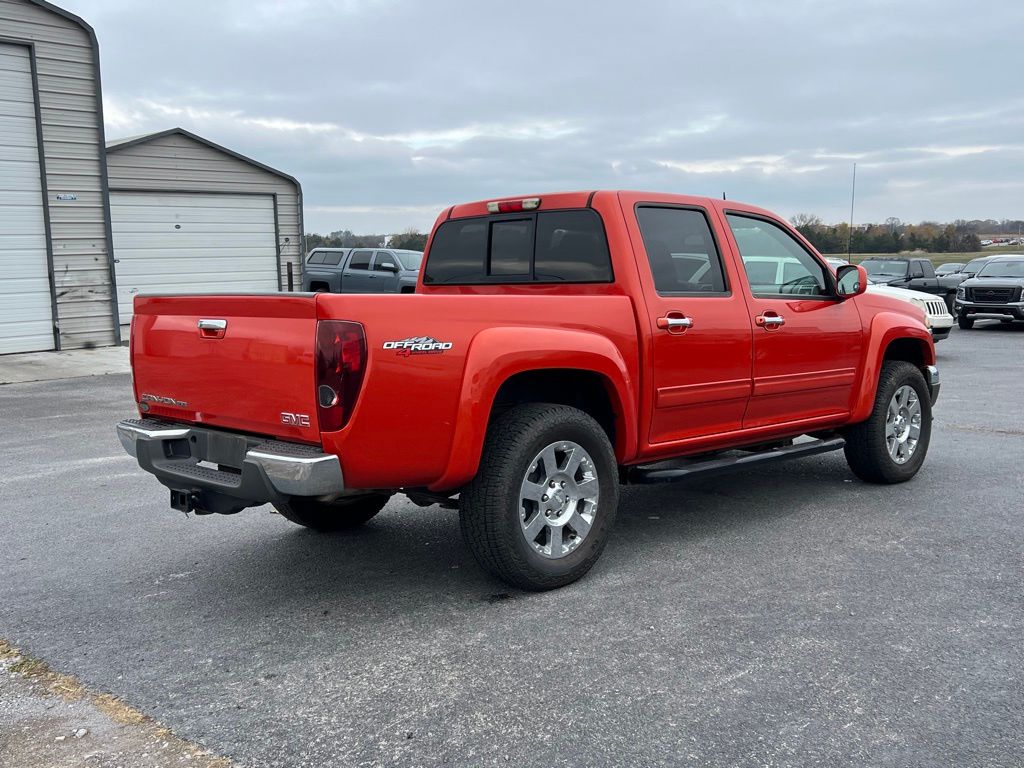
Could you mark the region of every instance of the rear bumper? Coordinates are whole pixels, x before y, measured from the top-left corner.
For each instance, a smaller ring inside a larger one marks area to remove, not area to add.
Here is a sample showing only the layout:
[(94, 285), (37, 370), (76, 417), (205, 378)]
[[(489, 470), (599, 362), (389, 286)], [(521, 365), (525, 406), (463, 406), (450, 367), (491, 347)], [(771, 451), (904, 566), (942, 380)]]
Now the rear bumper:
[(318, 447), (148, 418), (124, 420), (117, 425), (117, 433), (126, 452), (136, 458), (141, 468), (149, 472), (172, 491), (172, 499), (187, 499), (189, 507), (199, 512), (234, 512), (249, 506), (282, 500), (289, 496), (336, 496), (345, 492), (344, 478), (337, 455), (323, 453)]

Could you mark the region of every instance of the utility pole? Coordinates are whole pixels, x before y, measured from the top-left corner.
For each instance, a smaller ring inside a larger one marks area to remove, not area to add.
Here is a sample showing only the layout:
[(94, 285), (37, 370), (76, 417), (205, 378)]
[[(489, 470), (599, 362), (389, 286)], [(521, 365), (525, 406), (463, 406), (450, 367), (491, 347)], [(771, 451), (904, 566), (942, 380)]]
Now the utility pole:
[(852, 238), (854, 215), (854, 207), (856, 183), (856, 162), (853, 163), (853, 174), (851, 194), (851, 203), (847, 250), (848, 260), (851, 254)]

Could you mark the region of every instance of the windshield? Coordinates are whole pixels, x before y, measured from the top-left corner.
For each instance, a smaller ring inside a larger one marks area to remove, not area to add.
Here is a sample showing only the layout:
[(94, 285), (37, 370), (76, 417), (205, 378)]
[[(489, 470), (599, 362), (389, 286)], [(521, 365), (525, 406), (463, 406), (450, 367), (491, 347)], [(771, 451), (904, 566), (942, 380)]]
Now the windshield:
[(401, 263), (404, 270), (418, 270), (422, 261), (423, 253), (416, 251), (394, 251), (394, 253)]
[(941, 275), (958, 273), (962, 266), (961, 264), (946, 263), (948, 264), (940, 265), (936, 270), (936, 274), (941, 274)]
[(992, 257), (983, 257), (978, 259), (975, 259), (967, 263), (961, 272), (974, 274)]
[(869, 259), (861, 262), (870, 277), (905, 277), (908, 271), (908, 261), (904, 260), (877, 260)]
[(981, 278), (1024, 278), (1024, 260), (1019, 260), (1015, 261), (995, 261), (984, 265), (977, 274), (976, 277)]

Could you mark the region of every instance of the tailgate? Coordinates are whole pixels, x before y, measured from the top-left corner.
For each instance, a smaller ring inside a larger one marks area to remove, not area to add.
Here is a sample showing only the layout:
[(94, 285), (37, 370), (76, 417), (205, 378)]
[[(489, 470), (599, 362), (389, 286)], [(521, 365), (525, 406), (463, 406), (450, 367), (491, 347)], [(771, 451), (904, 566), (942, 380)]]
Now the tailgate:
[(136, 297), (132, 333), (132, 364), (136, 399), (143, 414), (318, 444), (315, 369), (316, 309), (314, 296), (277, 295)]

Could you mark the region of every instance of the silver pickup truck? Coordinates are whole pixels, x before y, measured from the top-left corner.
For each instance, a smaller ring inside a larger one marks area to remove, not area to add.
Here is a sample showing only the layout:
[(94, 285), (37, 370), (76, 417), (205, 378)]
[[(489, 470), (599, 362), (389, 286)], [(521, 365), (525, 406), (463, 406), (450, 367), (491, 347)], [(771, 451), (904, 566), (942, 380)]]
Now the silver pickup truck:
[(380, 248), (316, 248), (309, 253), (305, 265), (302, 282), (302, 290), (309, 292), (352, 293), (414, 293), (423, 253), (418, 251)]

